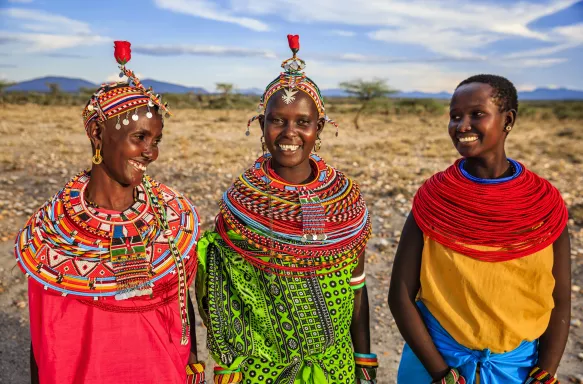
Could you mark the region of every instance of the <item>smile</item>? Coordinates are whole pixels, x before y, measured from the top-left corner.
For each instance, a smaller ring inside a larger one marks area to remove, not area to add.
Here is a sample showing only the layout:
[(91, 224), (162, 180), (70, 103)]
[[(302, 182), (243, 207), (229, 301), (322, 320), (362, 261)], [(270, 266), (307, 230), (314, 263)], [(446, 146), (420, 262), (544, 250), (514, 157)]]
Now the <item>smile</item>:
[(283, 151), (295, 151), (300, 148), (300, 145), (290, 145), (278, 144), (279, 148)]
[(142, 172), (146, 171), (147, 166), (143, 164), (133, 160), (129, 160), (129, 163), (137, 169)]
[(465, 137), (458, 137), (458, 140), (461, 142), (465, 142), (463, 143), (469, 142), (473, 142), (478, 140), (478, 137), (476, 136), (467, 136)]

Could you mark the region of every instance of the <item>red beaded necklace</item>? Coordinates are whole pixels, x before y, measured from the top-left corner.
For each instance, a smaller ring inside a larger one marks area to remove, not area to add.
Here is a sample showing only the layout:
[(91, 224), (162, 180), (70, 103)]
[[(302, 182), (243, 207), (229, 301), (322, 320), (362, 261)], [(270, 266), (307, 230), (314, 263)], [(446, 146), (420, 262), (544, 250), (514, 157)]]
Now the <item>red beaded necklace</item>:
[(568, 220), (568, 212), (560, 194), (549, 182), (523, 167), (521, 174), (511, 180), (496, 184), (482, 184), (470, 180), (461, 173), (458, 160), (455, 164), (431, 177), (419, 189), (414, 199), (412, 212), (418, 225), (424, 234), (441, 244), (457, 252), (482, 261), (493, 262), (505, 261), (527, 256), (543, 249), (552, 244), (562, 232)]

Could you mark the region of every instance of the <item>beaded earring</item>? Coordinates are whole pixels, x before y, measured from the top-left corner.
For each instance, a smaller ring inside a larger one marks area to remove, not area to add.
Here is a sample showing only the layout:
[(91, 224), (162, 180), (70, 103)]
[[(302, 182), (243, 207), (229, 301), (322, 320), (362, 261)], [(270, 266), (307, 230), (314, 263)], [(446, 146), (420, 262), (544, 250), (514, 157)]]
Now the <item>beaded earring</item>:
[(100, 154), (100, 148), (96, 148), (96, 152), (94, 156), (92, 158), (92, 162), (97, 165), (101, 163), (102, 161), (103, 160), (101, 155)]
[(504, 130), (506, 132), (510, 132), (512, 129), (513, 128), (509, 125), (505, 127)]
[(314, 153), (317, 153), (321, 148), (321, 142), (322, 142), (320, 138), (318, 137), (315, 144), (314, 149)]

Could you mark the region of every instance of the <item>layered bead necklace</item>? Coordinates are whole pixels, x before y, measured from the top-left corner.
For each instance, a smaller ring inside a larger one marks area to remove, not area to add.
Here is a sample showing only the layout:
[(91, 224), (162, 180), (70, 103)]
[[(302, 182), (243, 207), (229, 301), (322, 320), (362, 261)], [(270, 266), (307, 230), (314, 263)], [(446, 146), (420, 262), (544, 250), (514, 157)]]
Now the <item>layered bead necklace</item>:
[(561, 234), (568, 220), (568, 213), (559, 191), (547, 181), (527, 169), (519, 162), (509, 159), (510, 164), (514, 169), (513, 175), (499, 179), (481, 179), (470, 175), (463, 168), (464, 160), (460, 159), (447, 169), (434, 175), (421, 186), (414, 199), (412, 212), (418, 225), (424, 234), (441, 244), (457, 252), (482, 261), (497, 262), (510, 260), (530, 255), (551, 245)]
[[(310, 159), (315, 175), (314, 179), (306, 184), (296, 185), (287, 183), (276, 175), (271, 166), (271, 154), (266, 154), (258, 159), (252, 168), (245, 172), (224, 194), (220, 204), (220, 214), (217, 219), (217, 230), (225, 241), (248, 261), (259, 268), (274, 274), (308, 277), (316, 273), (329, 273), (344, 267), (355, 260), (363, 250), (371, 232), (369, 215), (357, 185), (341, 173), (330, 167), (317, 155), (312, 154)], [(227, 230), (234, 230), (246, 243), (248, 247), (230, 239)]]

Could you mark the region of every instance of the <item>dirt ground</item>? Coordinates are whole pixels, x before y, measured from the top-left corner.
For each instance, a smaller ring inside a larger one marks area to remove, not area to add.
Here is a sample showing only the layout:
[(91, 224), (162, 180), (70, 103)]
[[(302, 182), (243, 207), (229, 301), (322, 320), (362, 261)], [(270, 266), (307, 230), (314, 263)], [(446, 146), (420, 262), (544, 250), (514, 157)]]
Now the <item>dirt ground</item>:
[[(410, 210), (412, 197), (423, 180), (452, 163), (458, 157), (447, 135), (447, 117), (371, 116), (365, 118), (359, 132), (351, 127), (351, 115), (341, 114), (333, 117), (340, 123), (340, 135), (337, 139), (329, 126), (323, 135), (320, 154), (332, 165), (346, 173), (360, 184), (373, 218), (374, 236), (367, 248), (367, 282), (370, 296), (372, 348), (380, 360), (379, 383), (394, 383), (401, 349), (404, 344), (388, 308), (387, 297), (393, 258), (405, 217)], [(29, 336), (26, 280), (16, 265), (12, 251), (14, 237), (27, 218), (47, 199), (60, 189), (71, 177), (90, 164), (91, 148), (83, 130), (79, 107), (50, 107), (1, 105), (0, 110), (0, 303), (0, 383), (28, 383)], [(250, 137), (244, 135), (247, 120), (253, 112), (176, 110), (176, 116), (167, 121), (159, 160), (147, 171), (156, 179), (185, 193), (198, 207), (206, 230), (217, 212), (217, 200), (236, 176), (250, 165), (260, 153), (259, 128), (255, 126)], [(583, 383), (583, 291), (583, 210), (583, 121), (552, 121), (519, 120), (507, 142), (507, 154), (549, 180), (561, 190), (571, 213), (570, 228), (572, 239), (572, 316), (570, 337), (559, 371), (559, 378), (564, 382)], [(204, 346), (205, 330), (198, 320), (199, 355), (212, 367)]]

